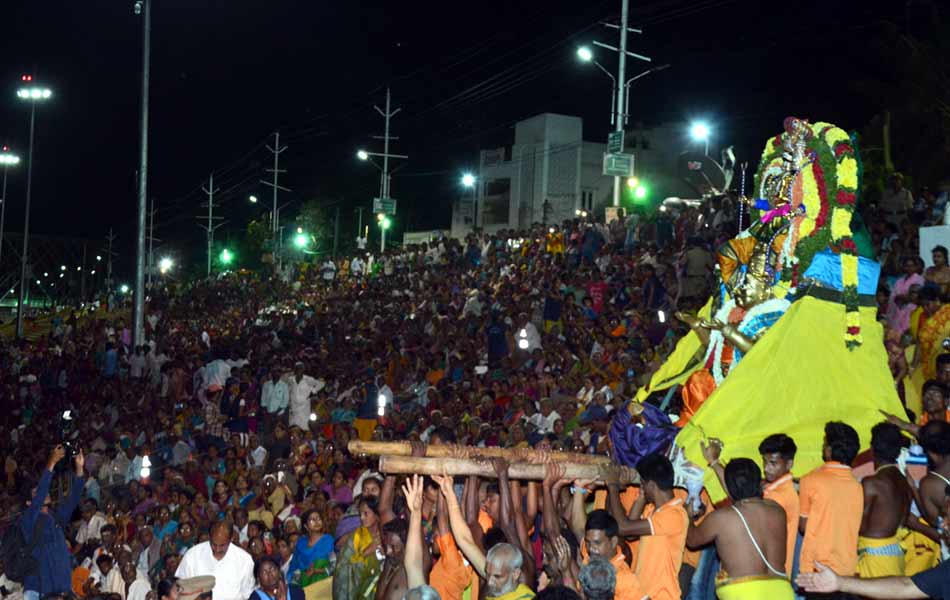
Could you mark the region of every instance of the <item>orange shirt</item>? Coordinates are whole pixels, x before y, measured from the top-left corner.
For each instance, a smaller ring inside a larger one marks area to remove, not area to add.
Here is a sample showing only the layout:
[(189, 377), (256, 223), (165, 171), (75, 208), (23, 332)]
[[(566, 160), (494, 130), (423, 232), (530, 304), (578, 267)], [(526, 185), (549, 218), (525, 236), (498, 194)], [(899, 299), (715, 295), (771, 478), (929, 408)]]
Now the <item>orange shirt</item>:
[(436, 589), (443, 600), (461, 600), (465, 589), (472, 585), (472, 598), (478, 598), (478, 576), (473, 576), (474, 570), (464, 560), (454, 541), (454, 537), (450, 534), (443, 536), (436, 536), (436, 542), (440, 550), (440, 558), (433, 566), (429, 578), (431, 586)]
[(681, 594), (678, 579), (678, 574), (682, 564), (689, 519), (681, 498), (675, 498), (654, 511), (648, 519), (652, 534), (641, 537), (635, 573), (643, 584), (651, 600), (680, 600)]
[(478, 524), (482, 527), (483, 533), (487, 533), (489, 529), (493, 528), (494, 522), (490, 515), (484, 510), (480, 509), (478, 515)]
[(609, 562), (614, 566), (616, 574), (616, 580), (614, 600), (644, 600), (647, 596), (638, 578), (633, 572), (627, 563), (623, 554), (618, 547), (618, 552)]
[(837, 462), (827, 462), (801, 479), (800, 488), (800, 516), (808, 518), (801, 551), (800, 570), (804, 573), (815, 571), (814, 561), (820, 561), (840, 575), (851, 576), (855, 574), (857, 565), (857, 541), (863, 513), (863, 487), (854, 477), (850, 467)]
[(800, 512), (800, 503), (798, 494), (795, 488), (791, 473), (788, 473), (766, 487), (763, 494), (764, 498), (774, 501), (783, 507), (786, 513), (787, 541), (787, 550), (785, 566), (785, 574), (791, 574), (797, 537)]

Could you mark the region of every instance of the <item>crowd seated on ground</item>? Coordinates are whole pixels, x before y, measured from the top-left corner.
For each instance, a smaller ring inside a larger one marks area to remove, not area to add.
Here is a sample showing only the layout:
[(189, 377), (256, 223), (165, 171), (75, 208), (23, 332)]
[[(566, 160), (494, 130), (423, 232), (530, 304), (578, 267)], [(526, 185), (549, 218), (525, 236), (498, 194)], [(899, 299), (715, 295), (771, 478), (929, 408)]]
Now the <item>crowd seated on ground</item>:
[[(671, 317), (675, 310), (699, 308), (713, 290), (713, 249), (736, 233), (734, 202), (708, 208), (623, 217), (608, 225), (583, 219), (432, 243), (293, 266), (281, 278), (243, 272), (151, 290), (144, 343), (134, 348), (127, 317), (58, 320), (48, 338), (34, 343), (5, 343), (0, 350), (4, 386), (2, 512), (30, 543), (43, 477), (59, 510), (49, 526), (62, 534), (65, 554), (40, 554), (36, 573), (22, 581), (0, 580), (4, 594), (141, 600), (178, 597), (174, 580), (214, 574), (214, 600), (293, 598), (460, 598), (483, 587), (488, 598), (567, 597), (665, 598), (706, 597), (699, 552), (711, 541), (691, 530), (704, 520), (673, 485), (672, 464), (662, 453), (648, 455), (638, 466), (641, 486), (619, 489), (620, 467), (593, 481), (567, 481), (545, 452), (609, 453), (608, 423), (659, 366), (688, 328)], [(893, 235), (885, 221), (872, 222), (868, 242), (882, 258), (891, 288), (880, 292), (892, 372), (911, 412), (892, 418), (917, 436), (929, 421), (946, 421), (950, 363), (942, 348), (950, 327), (946, 296), (947, 250), (934, 248), (934, 266), (923, 274), (910, 237)], [(508, 481), (506, 462), (493, 461), (496, 478), (380, 475), (375, 457), (350, 454), (346, 444), (352, 440), (411, 441), (417, 454), (434, 444), (538, 450), (523, 457), (545, 463), (544, 482)], [(678, 394), (646, 400), (676, 423)], [(725, 480), (763, 477), (755, 464), (723, 473)], [(783, 526), (782, 548), (768, 557), (781, 569), (787, 556)], [(736, 501), (763, 501), (754, 490), (744, 489)], [(937, 449), (947, 433), (935, 430), (927, 443)]]

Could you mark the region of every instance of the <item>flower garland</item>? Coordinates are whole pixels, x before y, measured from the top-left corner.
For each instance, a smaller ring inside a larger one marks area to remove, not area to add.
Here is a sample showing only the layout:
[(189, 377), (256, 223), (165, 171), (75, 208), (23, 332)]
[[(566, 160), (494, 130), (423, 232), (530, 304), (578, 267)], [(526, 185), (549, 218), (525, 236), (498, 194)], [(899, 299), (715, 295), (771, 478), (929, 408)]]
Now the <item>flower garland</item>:
[[(785, 313), (790, 306), (790, 302), (786, 299), (774, 298), (758, 304), (747, 310), (736, 327), (740, 332), (757, 334), (759, 329), (770, 326), (778, 319), (772, 318), (776, 313), (780, 315)], [(719, 329), (710, 330), (709, 344), (702, 364), (707, 364), (711, 355), (714, 362), (710, 371), (717, 385), (720, 385), (725, 378), (722, 368), (722, 355), (725, 345), (725, 337)], [(723, 304), (714, 316), (714, 320), (724, 324), (729, 322), (728, 318), (738, 307), (732, 298)], [(742, 355), (736, 347), (734, 350), (732, 368), (738, 363)]]
[[(781, 281), (786, 287), (794, 287), (797, 282), (797, 273), (808, 268), (815, 254), (829, 247), (840, 255), (842, 268), (842, 296), (846, 311), (844, 342), (850, 350), (862, 344), (858, 301), (857, 248), (852, 236), (850, 225), (859, 190), (862, 167), (855, 142), (845, 131), (829, 123), (805, 124), (812, 131), (807, 143), (807, 150), (811, 163), (796, 173), (796, 195), (804, 209), (804, 213), (795, 217), (783, 247), (780, 263), (782, 268)], [(790, 168), (785, 162), (783, 141), (790, 135), (786, 132), (769, 140), (763, 153), (754, 187), (762, 191), (767, 177), (773, 177), (781, 168)]]

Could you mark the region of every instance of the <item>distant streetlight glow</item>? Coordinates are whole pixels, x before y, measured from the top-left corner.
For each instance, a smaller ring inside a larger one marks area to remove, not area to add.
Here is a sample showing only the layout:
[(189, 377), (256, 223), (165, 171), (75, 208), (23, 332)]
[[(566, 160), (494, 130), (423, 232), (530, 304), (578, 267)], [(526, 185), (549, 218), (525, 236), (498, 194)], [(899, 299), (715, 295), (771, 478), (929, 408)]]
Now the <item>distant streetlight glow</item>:
[(301, 249), (305, 248), (308, 244), (308, 239), (306, 234), (299, 232), (294, 238), (294, 244), (297, 248)]
[(129, 286), (123, 283), (120, 287), (120, 292), (123, 294), (127, 294), (129, 291)]
[(470, 173), (465, 173), (462, 177), (461, 182), (464, 187), (470, 188), (474, 187), (476, 180), (475, 176)]
[(102, 256), (101, 255), (97, 255), (96, 258), (97, 261), (101, 261), (102, 260)]
[(690, 132), (691, 137), (696, 141), (704, 141), (708, 140), (710, 133), (709, 126), (703, 122), (696, 122), (691, 125)]
[(168, 257), (162, 257), (159, 262), (159, 269), (160, 273), (164, 274), (168, 272), (174, 265), (173, 260)]
[(234, 257), (232, 252), (226, 248), (221, 251), (219, 258), (222, 264), (227, 265), (231, 263)]
[(391, 226), (391, 222), (389, 218), (384, 215), (383, 214), (383, 218), (379, 221), (380, 228), (384, 230), (388, 230)]
[(593, 60), (593, 54), (590, 48), (586, 46), (582, 46), (577, 49), (577, 55), (580, 60), (584, 62), (589, 62)]
[(364, 150), (359, 150), (357, 153), (357, 157), (361, 160), (366, 161), (364, 160), (368, 160), (369, 156), (369, 154)]
[(249, 198), (249, 202), (253, 204), (255, 204), (258, 202), (258, 198), (254, 195), (250, 195)]
[(709, 146), (709, 141), (711, 130), (709, 126), (704, 122), (699, 121), (692, 123), (690, 130), (690, 135), (694, 141), (704, 143), (704, 154), (708, 156)]
[(631, 177), (627, 179), (627, 186), (632, 189), (636, 189), (639, 185), (639, 180), (635, 177)]
[(0, 153), (0, 165), (5, 166), (11, 166), (19, 164), (20, 158), (16, 155), (5, 150)]

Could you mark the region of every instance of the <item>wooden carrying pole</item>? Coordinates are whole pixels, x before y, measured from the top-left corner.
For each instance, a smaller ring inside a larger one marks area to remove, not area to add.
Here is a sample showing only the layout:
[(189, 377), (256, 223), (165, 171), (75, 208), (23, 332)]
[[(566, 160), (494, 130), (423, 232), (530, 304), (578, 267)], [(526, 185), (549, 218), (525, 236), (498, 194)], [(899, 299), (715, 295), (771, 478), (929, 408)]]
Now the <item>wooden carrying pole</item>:
[[(458, 457), (456, 448), (463, 448), (469, 451), (471, 458), (504, 458), (510, 462), (521, 461), (525, 460), (525, 454), (536, 457), (540, 460), (546, 453), (553, 462), (595, 465), (606, 465), (613, 464), (610, 458), (606, 456), (564, 452), (545, 452), (532, 449), (517, 450), (494, 447), (487, 447), (483, 448), (471, 446), (439, 445), (425, 445), (426, 457), (431, 458), (449, 458)], [(348, 451), (354, 455), (374, 455), (411, 456), (412, 448), (410, 442), (383, 442), (352, 440), (348, 443)]]
[[(379, 470), (387, 474), (405, 474), (438, 475), (447, 474), (457, 476), (475, 475), (488, 478), (495, 478), (496, 474), (491, 464), (469, 459), (443, 458), (433, 458), (384, 455), (380, 457)], [(510, 463), (508, 471), (510, 479), (540, 481), (544, 479), (544, 464)], [(582, 479), (595, 480), (601, 478), (600, 466), (588, 464), (561, 463), (565, 470), (564, 478), (569, 480)], [(634, 476), (631, 480), (620, 482), (626, 485), (639, 483), (639, 477), (631, 470)]]

